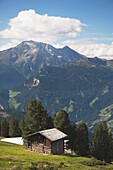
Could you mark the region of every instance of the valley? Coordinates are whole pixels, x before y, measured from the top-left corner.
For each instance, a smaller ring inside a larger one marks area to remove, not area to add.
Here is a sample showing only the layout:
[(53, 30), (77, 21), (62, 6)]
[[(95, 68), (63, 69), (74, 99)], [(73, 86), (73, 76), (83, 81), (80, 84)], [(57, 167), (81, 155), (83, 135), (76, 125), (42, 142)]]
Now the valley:
[(113, 81), (113, 61), (99, 59), (98, 57), (92, 58), (88, 58), (72, 50), (67, 46), (61, 49), (57, 49), (52, 46), (47, 44), (30, 41), (22, 43), (16, 47), (0, 52), (0, 61), (1, 65), (0, 70), (0, 76), (1, 80), (0, 87), (0, 105), (6, 110), (10, 112), (15, 112), (21, 115), (26, 111), (26, 107), (29, 101), (35, 99), (40, 100), (47, 111), (51, 116), (55, 113), (62, 109), (67, 111), (72, 122), (76, 123), (82, 121), (86, 122), (91, 129), (96, 123), (97, 123), (101, 120), (107, 121), (109, 126), (112, 127), (113, 111), (113, 87), (112, 89)]

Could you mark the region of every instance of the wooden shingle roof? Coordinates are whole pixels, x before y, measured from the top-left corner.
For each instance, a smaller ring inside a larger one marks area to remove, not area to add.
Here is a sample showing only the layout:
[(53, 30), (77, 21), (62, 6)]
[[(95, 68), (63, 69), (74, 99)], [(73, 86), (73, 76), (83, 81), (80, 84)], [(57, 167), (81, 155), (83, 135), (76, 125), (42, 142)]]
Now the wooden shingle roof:
[(53, 128), (51, 129), (43, 130), (32, 134), (28, 135), (28, 137), (31, 136), (38, 134), (40, 134), (50, 140), (50, 141), (54, 141), (65, 138), (66, 136), (67, 138), (67, 135), (59, 130), (55, 128)]

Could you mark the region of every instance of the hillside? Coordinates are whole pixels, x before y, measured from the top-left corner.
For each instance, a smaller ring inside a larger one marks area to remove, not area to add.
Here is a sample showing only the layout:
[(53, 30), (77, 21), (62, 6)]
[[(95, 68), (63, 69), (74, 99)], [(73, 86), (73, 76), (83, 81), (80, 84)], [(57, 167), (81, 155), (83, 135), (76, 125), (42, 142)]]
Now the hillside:
[(72, 121), (77, 122), (83, 120), (91, 126), (101, 120), (105, 120), (111, 122), (113, 117), (112, 113), (113, 109), (113, 91), (112, 87), (113, 81), (113, 71), (109, 68), (92, 64), (88, 61), (80, 61), (70, 65), (66, 65), (62, 67), (47, 67), (43, 69), (32, 78), (24, 84), (25, 85), (13, 90), (21, 92), (14, 98), (19, 102), (17, 103), (21, 103), (18, 108), (19, 110), (23, 109), (25, 110), (27, 104), (30, 99), (37, 99), (41, 100), (44, 106), (51, 115), (62, 109), (64, 109), (68, 112), (70, 117)]
[(0, 89), (6, 89), (8, 90), (14, 87), (17, 87), (18, 86), (26, 80), (27, 79), (23, 76), (11, 66), (6, 64), (0, 63)]
[[(100, 165), (92, 166), (85, 165), (87, 164), (91, 165), (94, 161), (95, 164), (97, 162), (92, 160), (93, 159), (83, 157), (79, 157), (61, 156), (52, 155), (42, 154), (37, 154), (39, 153), (29, 151), (28, 149), (22, 146), (12, 144), (3, 142), (0, 142), (0, 169), (3, 170), (7, 170), (11, 169), (14, 170), (18, 169), (23, 170), (29, 170), (34, 169), (38, 170), (39, 168), (42, 170), (49, 170), (47, 169), (56, 170), (79, 170), (77, 169), (84, 170), (99, 170), (97, 169), (104, 170), (112, 170), (113, 168), (113, 164), (104, 166)], [(99, 165), (99, 162), (98, 163)]]
[(76, 122), (83, 121), (87, 123), (90, 128), (101, 120), (107, 121), (109, 126), (113, 128), (113, 87), (113, 60), (102, 60), (97, 57), (93, 58), (88, 58), (74, 51), (67, 46), (61, 49), (57, 49), (52, 46), (48, 44), (43, 43), (39, 43), (31, 41), (25, 41), (16, 47), (0, 52), (0, 61), (2, 62), (0, 72), (0, 76), (2, 80), (0, 84), (0, 104), (4, 109), (8, 110), (12, 110), (15, 112), (21, 113), (26, 111), (26, 107), (29, 101), (33, 99), (41, 100), (42, 104), (50, 115), (52, 115), (62, 109), (65, 109), (68, 113), (70, 117), (71, 121)]
[(27, 78), (28, 78), (33, 75), (38, 71), (44, 66), (48, 65), (57, 66), (71, 62), (73, 62), (79, 59), (83, 59), (86, 58), (86, 57), (78, 53), (67, 46), (66, 46), (63, 48), (57, 49), (55, 48), (51, 45), (45, 43), (30, 41), (25, 41), (13, 48), (6, 50), (0, 52), (0, 62), (1, 62), (8, 65), (12, 67), (22, 75)]

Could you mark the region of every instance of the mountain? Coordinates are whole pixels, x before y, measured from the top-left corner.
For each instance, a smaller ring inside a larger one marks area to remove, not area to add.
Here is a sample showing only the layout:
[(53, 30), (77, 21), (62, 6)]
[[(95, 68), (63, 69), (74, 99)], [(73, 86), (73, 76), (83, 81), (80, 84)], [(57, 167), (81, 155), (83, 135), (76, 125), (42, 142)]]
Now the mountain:
[(91, 126), (101, 120), (105, 120), (111, 123), (113, 116), (113, 87), (112, 89), (113, 81), (113, 70), (108, 67), (104, 66), (96, 65), (92, 63), (88, 60), (89, 61), (76, 61), (75, 63), (67, 65), (60, 67), (49, 66), (43, 69), (33, 77), (29, 80), (22, 86), (14, 89), (14, 91), (20, 92), (15, 98), (16, 102), (20, 104), (18, 108), (20, 110), (25, 110), (27, 104), (29, 100), (33, 99), (37, 99), (41, 100), (44, 106), (47, 110), (49, 114), (53, 114), (62, 109), (65, 109), (69, 114), (71, 121), (78, 122), (82, 120), (89, 124)]
[[(0, 96), (0, 104), (3, 108), (11, 110), (15, 110), (20, 113), (21, 111), (25, 112), (28, 102), (33, 99), (37, 99), (42, 101), (43, 105), (49, 114), (52, 115), (62, 109), (65, 109), (68, 113), (72, 122), (78, 122), (82, 120), (88, 124), (90, 128), (101, 120), (104, 120), (108, 122), (109, 126), (113, 128), (113, 76), (113, 60), (102, 60), (97, 57), (93, 58), (88, 58), (80, 54), (66, 46), (65, 48), (57, 49), (52, 46), (48, 44), (35, 42), (31, 41), (26, 41), (13, 48), (0, 52), (0, 61), (2, 65), (0, 73), (4, 69), (9, 78), (6, 82), (6, 89), (3, 90), (2, 81), (0, 87), (1, 91)], [(12, 69), (11, 74), (18, 74), (13, 80), (9, 71), (7, 73), (7, 69)], [(21, 81), (16, 84), (14, 83), (17, 77)], [(12, 81), (12, 84), (8, 89), (7, 84)]]
[(1, 63), (0, 64), (0, 89), (6, 89), (8, 90), (15, 87), (20, 85), (21, 84), (26, 80), (24, 76), (19, 73), (19, 72), (9, 65), (8, 65)]
[(25, 41), (13, 48), (3, 51), (0, 52), (0, 62), (1, 62), (8, 65), (13, 67), (15, 69), (21, 74), (25, 77), (28, 78), (33, 75), (38, 71), (44, 66), (48, 66), (50, 65), (54, 66), (58, 66), (69, 63), (69, 62), (73, 62), (79, 59), (83, 59), (87, 58), (85, 56), (80, 54), (66, 46), (63, 48), (57, 49), (50, 45), (49, 44), (31, 41)]

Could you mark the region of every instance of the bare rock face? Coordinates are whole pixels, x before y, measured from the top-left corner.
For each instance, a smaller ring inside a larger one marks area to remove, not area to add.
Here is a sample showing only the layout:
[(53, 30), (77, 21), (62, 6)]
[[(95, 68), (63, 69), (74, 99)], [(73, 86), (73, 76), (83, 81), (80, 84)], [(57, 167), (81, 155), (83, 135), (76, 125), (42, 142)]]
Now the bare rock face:
[(41, 68), (45, 65), (50, 66), (50, 65), (55, 66), (57, 66), (69, 63), (69, 62), (73, 62), (79, 59), (85, 59), (86, 57), (78, 53), (71, 49), (67, 46), (61, 49), (57, 49), (52, 46), (48, 44), (38, 42), (30, 41), (25, 41), (13, 48), (0, 52), (0, 62), (12, 66), (24, 76), (27, 78), (34, 74)]
[(12, 110), (18, 112), (25, 111), (27, 105), (29, 101), (34, 99), (41, 100), (45, 109), (46, 109), (48, 113), (52, 115), (62, 109), (67, 111), (72, 122), (84, 121), (91, 127), (100, 121), (103, 120), (107, 121), (110, 127), (112, 125), (113, 113), (113, 61), (102, 60), (97, 57), (93, 58), (88, 58), (80, 54), (66, 46), (60, 49), (57, 49), (52, 46), (48, 44), (38, 42), (30, 41), (24, 41), (16, 47), (0, 52), (0, 107), (8, 110)]

